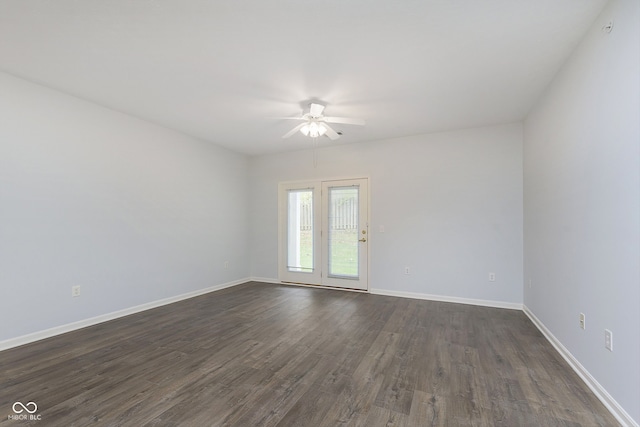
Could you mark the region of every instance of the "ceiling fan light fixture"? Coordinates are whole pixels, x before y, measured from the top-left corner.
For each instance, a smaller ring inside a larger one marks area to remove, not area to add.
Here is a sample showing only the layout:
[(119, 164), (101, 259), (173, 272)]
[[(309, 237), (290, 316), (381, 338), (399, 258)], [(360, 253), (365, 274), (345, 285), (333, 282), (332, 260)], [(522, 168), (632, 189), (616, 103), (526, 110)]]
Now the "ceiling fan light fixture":
[(311, 138), (316, 138), (325, 134), (327, 130), (326, 126), (323, 125), (316, 122), (309, 122), (303, 126), (299, 131), (306, 136), (313, 137)]
[(281, 137), (288, 138), (300, 131), (304, 135), (314, 139), (326, 135), (329, 139), (334, 140), (338, 139), (343, 133), (335, 130), (329, 125), (333, 123), (364, 126), (365, 120), (351, 118), (327, 116), (323, 116), (324, 106), (320, 104), (312, 103), (309, 106), (309, 113), (304, 113), (299, 117), (283, 117), (283, 119), (290, 119), (303, 121)]

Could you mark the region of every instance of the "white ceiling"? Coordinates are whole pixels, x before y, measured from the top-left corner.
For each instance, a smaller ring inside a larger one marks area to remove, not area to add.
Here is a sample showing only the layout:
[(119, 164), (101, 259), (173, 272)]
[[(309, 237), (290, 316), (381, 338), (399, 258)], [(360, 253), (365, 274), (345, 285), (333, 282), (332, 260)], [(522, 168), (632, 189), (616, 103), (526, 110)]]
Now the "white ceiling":
[(367, 126), (333, 125), (345, 135), (335, 142), (323, 137), (321, 144), (342, 144), (453, 129), (518, 121), (523, 118), (605, 4), (604, 0), (255, 0), (0, 0), (0, 70), (247, 154), (259, 154), (306, 148), (311, 142), (299, 133), (286, 141), (280, 137), (297, 123), (275, 117), (298, 115), (311, 99), (326, 104), (326, 115), (364, 118)]

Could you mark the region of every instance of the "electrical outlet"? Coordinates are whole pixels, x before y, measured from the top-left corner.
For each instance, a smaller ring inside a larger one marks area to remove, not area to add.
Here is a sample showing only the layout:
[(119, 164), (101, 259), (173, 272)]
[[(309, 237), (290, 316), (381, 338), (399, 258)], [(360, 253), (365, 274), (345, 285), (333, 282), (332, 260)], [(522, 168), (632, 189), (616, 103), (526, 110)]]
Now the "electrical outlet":
[(585, 330), (586, 328), (586, 320), (585, 315), (584, 313), (580, 313), (579, 318), (579, 325), (581, 329)]
[(605, 348), (609, 350), (609, 351), (613, 351), (613, 338), (611, 330), (605, 329)]
[(72, 297), (79, 297), (80, 295), (80, 289), (81, 289), (79, 285), (75, 286), (72, 286), (72, 290), (71, 291)]
[(492, 272), (490, 272), (489, 275), (489, 281), (491, 282), (495, 282), (496, 280), (496, 274)]
[(228, 269), (229, 267), (229, 261), (225, 261), (224, 264), (224, 269)]
[(407, 275), (411, 274), (410, 273), (410, 267), (408, 266), (406, 266), (404, 270), (404, 274)]

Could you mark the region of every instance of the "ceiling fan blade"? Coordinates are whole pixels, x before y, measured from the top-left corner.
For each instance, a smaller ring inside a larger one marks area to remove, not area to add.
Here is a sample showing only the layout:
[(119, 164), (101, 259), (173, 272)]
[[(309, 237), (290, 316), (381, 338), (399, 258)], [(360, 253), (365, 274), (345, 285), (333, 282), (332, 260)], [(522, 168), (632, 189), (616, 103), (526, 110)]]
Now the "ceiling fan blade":
[(322, 118), (325, 122), (330, 123), (338, 123), (343, 124), (358, 125), (362, 126), (365, 125), (365, 121), (361, 119), (352, 118), (334, 117), (326, 117), (326, 116)]
[(310, 106), (310, 115), (313, 117), (320, 117), (325, 107), (323, 105), (319, 104), (311, 103)]
[(269, 119), (278, 120), (308, 120), (304, 117), (272, 117)]
[(335, 140), (339, 138), (340, 136), (336, 131), (329, 126), (325, 124), (321, 125), (324, 126), (326, 128), (326, 132), (325, 135), (327, 135), (331, 140)]
[(290, 137), (300, 130), (307, 122), (306, 121), (298, 125), (281, 137), (284, 138), (288, 138)]

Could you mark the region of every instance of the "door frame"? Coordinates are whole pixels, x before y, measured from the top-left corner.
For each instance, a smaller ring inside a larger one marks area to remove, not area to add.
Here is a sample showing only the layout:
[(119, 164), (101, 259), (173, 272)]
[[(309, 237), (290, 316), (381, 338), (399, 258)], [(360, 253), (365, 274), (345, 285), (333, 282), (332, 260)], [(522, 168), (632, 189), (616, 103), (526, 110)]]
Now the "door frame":
[[(279, 182), (278, 189), (278, 279), (281, 283), (336, 289), (359, 292), (369, 292), (371, 275), (371, 256), (373, 240), (370, 226), (371, 222), (371, 181), (369, 176), (349, 176), (345, 177), (320, 178), (309, 180), (300, 180)], [(318, 254), (317, 259), (318, 265), (314, 260), (314, 268), (317, 264), (324, 275), (325, 261), (322, 250), (320, 233), (323, 221), (321, 207), (323, 197), (320, 191), (324, 183), (336, 181), (347, 181), (350, 180), (365, 180), (367, 189), (367, 200), (365, 205), (367, 222), (364, 226), (367, 231), (366, 280), (366, 289), (352, 288), (322, 284), (322, 277), (300, 273), (291, 274), (286, 267), (287, 253), (287, 209), (288, 201), (286, 195), (288, 190), (292, 189), (317, 188), (317, 193), (314, 192), (314, 197), (321, 201), (320, 203), (314, 203), (314, 215), (318, 215), (319, 224), (314, 231), (314, 252)]]

